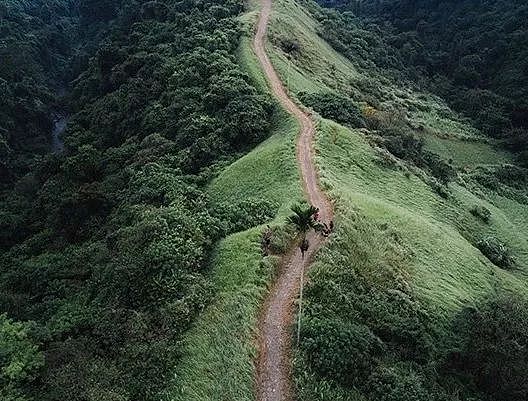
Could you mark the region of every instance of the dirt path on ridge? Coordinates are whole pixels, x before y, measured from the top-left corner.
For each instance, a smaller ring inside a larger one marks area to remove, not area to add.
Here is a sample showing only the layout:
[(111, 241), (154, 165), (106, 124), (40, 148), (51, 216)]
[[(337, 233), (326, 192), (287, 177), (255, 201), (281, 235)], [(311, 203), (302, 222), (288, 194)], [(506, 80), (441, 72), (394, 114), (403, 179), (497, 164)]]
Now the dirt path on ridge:
[[(313, 255), (321, 246), (324, 241), (321, 236), (312, 232), (307, 237), (310, 243), (310, 248), (303, 260), (298, 249), (294, 250), (275, 283), (265, 303), (259, 322), (259, 355), (257, 363), (257, 401), (288, 401), (292, 398), (290, 377), (291, 373), (290, 344), (293, 319), (295, 315), (294, 304), (300, 290), (300, 277), (309, 266)], [(273, 0), (261, 0), (261, 10), (253, 43), (254, 50), (274, 95), (286, 110), (297, 119), (301, 127), (297, 142), (297, 159), (301, 173), (306, 198), (313, 205), (320, 208), (320, 219), (327, 222), (333, 218), (332, 206), (319, 186), (317, 173), (314, 162), (313, 140), (315, 129), (312, 119), (291, 100), (271, 63), (265, 50), (266, 32)]]

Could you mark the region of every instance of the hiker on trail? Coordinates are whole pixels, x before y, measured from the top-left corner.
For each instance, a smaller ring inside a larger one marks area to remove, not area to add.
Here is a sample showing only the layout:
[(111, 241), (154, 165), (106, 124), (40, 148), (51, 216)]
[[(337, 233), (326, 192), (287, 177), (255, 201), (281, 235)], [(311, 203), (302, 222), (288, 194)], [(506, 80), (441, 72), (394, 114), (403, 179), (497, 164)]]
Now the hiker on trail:
[(300, 245), (301, 255), (304, 260), (305, 251), (306, 252), (308, 250), (309, 246), (309, 242), (305, 237), (301, 243)]
[(327, 223), (323, 223), (322, 225), (321, 232), (324, 237), (327, 237), (333, 232), (334, 228), (334, 224), (332, 220), (328, 223), (330, 224), (328, 226)]
[(314, 220), (317, 221), (318, 221), (319, 217), (319, 208), (316, 208), (316, 210), (313, 215)]

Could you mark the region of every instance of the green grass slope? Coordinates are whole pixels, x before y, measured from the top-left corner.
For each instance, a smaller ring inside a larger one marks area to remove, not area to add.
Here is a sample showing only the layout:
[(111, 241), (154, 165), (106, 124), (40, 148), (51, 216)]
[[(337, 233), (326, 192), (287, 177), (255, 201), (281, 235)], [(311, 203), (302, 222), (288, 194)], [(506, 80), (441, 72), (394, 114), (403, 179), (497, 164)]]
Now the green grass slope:
[[(408, 177), (400, 170), (382, 167), (377, 161), (378, 156), (363, 133), (348, 129), (323, 119), (319, 126), (317, 147), (319, 164), (323, 178), (323, 183), (340, 205), (340, 214), (353, 209), (370, 218), (395, 225), (408, 239), (415, 252), (413, 274), (413, 284), (434, 299), (434, 287), (439, 292), (451, 288), (454, 299), (484, 292), (489, 288), (487, 277), (494, 268), (469, 241), (472, 237), (487, 234), (496, 234), (512, 247), (519, 260), (520, 269), (511, 273), (511, 277), (524, 277), (524, 267), (528, 266), (527, 248), (528, 230), (522, 222), (528, 217), (528, 207), (490, 192), (477, 195), (458, 183), (452, 185), (452, 197), (446, 200), (439, 196), (415, 174)], [(308, 11), (293, 0), (277, 0), (275, 6), (271, 29), (275, 46), (269, 46), (284, 82), (289, 82), (292, 93), (318, 91), (339, 90), (341, 81), (352, 82), (359, 74), (352, 63), (330, 48), (317, 34), (317, 24)], [(390, 83), (383, 90), (399, 100), (398, 106), (407, 110), (412, 122), (425, 125), (427, 133), (426, 146), (446, 158), (451, 157), (460, 166), (470, 168), (481, 165), (496, 165), (512, 161), (511, 156), (477, 137), (474, 129), (438, 99), (428, 94), (417, 93)], [(293, 60), (289, 75), (285, 56), (274, 39), (281, 36), (294, 38), (300, 42), (300, 55)], [(468, 210), (475, 204), (481, 204), (491, 209), (493, 218), (489, 225), (481, 224)], [(457, 304), (452, 297), (441, 297), (440, 303)], [(341, 67), (336, 69), (325, 69), (321, 66), (334, 64)], [(363, 80), (372, 78), (363, 73)], [(420, 111), (412, 105), (420, 104)]]
[[(464, 305), (489, 294), (497, 284), (518, 287), (527, 284), (526, 275), (528, 264), (528, 231), (520, 219), (513, 219), (503, 199), (496, 198), (496, 202), (481, 198), (459, 184), (452, 184), (452, 196), (447, 200), (438, 195), (416, 175), (405, 176), (404, 171), (382, 167), (377, 161), (378, 156), (362, 134), (323, 120), (320, 128), (317, 146), (323, 181), (339, 204), (339, 215), (347, 216), (357, 212), (379, 226), (389, 226), (400, 236), (404, 247), (413, 251), (407, 267), (411, 277), (409, 283), (416, 291), (420, 299), (427, 303), (440, 317), (448, 320)], [(493, 233), (508, 244), (518, 259), (519, 267), (511, 272), (505, 272), (489, 262), (473, 244), (472, 239)], [(484, 224), (470, 214), (470, 208), (476, 204), (482, 204), (489, 208), (493, 216), (489, 224)], [(515, 214), (528, 219), (528, 205), (516, 204)]]
[[(211, 263), (210, 278), (214, 285), (215, 297), (186, 337), (184, 354), (174, 373), (174, 379), (165, 399), (183, 401), (211, 401), (216, 400), (245, 401), (254, 400), (254, 358), (256, 354), (255, 333), (259, 309), (277, 266), (278, 258), (274, 256), (263, 258), (260, 247), (262, 227), (255, 227), (249, 230), (231, 235), (219, 243)], [(222, 170), (209, 186), (208, 193), (214, 202), (238, 202), (242, 200), (265, 199), (278, 206), (275, 220), (269, 223), (280, 233), (290, 206), (303, 197), (295, 157), (295, 141), (298, 128), (296, 122), (278, 109), (271, 137), (249, 153)], [(240, 49), (240, 62), (264, 92), (268, 90), (251, 48), (249, 38), (244, 36)], [(254, 19), (254, 13), (243, 16), (249, 27)], [(284, 233), (278, 241), (287, 241), (288, 234)]]
[[(352, 97), (358, 81), (369, 81), (380, 90), (379, 106), (404, 110), (407, 119), (424, 139), (425, 147), (452, 163), (460, 175), (451, 185), (447, 200), (432, 189), (421, 170), (404, 164), (386, 165), (380, 152), (372, 143), (370, 131), (350, 129), (320, 118), (316, 145), (317, 161), (324, 185), (336, 203), (336, 231), (328, 247), (322, 251), (310, 274), (310, 283), (307, 289), (307, 323), (324, 317), (340, 319), (348, 315), (348, 323), (370, 321), (372, 325), (380, 324), (397, 325), (397, 320), (383, 321), (387, 316), (407, 318), (413, 314), (428, 316), (431, 323), (427, 329), (438, 355), (455, 341), (451, 324), (463, 308), (475, 305), (501, 289), (528, 297), (528, 203), (475, 184), (470, 175), (482, 167), (496, 167), (513, 161), (511, 155), (497, 148), (493, 142), (484, 139), (469, 123), (447, 107), (443, 101), (430, 94), (416, 92), (400, 83), (361, 70), (333, 50), (317, 35), (318, 25), (302, 1), (277, 0), (274, 4), (269, 51), (280, 75), (294, 96), (301, 92), (338, 92)], [(296, 358), (296, 378), (300, 400), (364, 400), (363, 396), (310, 370), (308, 360), (313, 366), (324, 363), (305, 353), (315, 341), (313, 336)], [(477, 241), (491, 234), (507, 245), (516, 259), (515, 269), (504, 270), (491, 263), (475, 246)], [(396, 293), (408, 298), (411, 312), (387, 312), (399, 302), (377, 304), (364, 298), (391, 297)], [(281, 40), (297, 40), (300, 49), (296, 55), (289, 58), (281, 48)], [(484, 206), (492, 213), (488, 224), (469, 213), (475, 205)], [(452, 384), (453, 394), (457, 392), (460, 384)], [(385, 363), (389, 366), (395, 362), (388, 357)], [(373, 315), (363, 315), (365, 308)], [(331, 340), (324, 340), (327, 348)], [(404, 364), (403, 370), (412, 368)]]
[[(310, 282), (307, 288), (307, 315), (336, 316), (348, 315), (351, 322), (362, 315), (352, 308), (345, 312), (338, 307), (363, 298), (358, 286), (382, 297), (395, 292), (409, 297), (410, 313), (429, 315), (433, 324), (427, 327), (440, 349), (450, 346), (449, 325), (463, 307), (477, 303), (499, 289), (528, 294), (528, 230), (524, 222), (528, 220), (527, 205), (468, 182), (468, 176), (479, 167), (511, 162), (511, 156), (483, 140), (472, 126), (433, 95), (417, 92), (381, 77), (370, 75), (336, 52), (317, 35), (318, 24), (306, 7), (293, 0), (276, 0), (272, 16), (269, 51), (279, 74), (294, 97), (300, 92), (321, 92), (336, 91), (347, 95), (358, 90), (358, 82), (370, 81), (379, 87), (382, 94), (379, 105), (404, 109), (410, 122), (421, 128), (426, 147), (453, 163), (460, 171), (460, 178), (450, 185), (450, 196), (445, 199), (432, 190), (419, 170), (402, 166), (385, 166), (365, 130), (353, 130), (319, 118), (316, 148), (322, 183), (336, 203), (336, 232), (310, 272)], [(274, 271), (274, 259), (262, 259), (259, 247), (261, 226), (227, 237), (220, 243), (211, 264), (211, 275), (217, 295), (186, 338), (183, 360), (176, 369), (174, 382), (167, 400), (253, 400), (255, 350), (254, 337), (259, 307)], [(223, 169), (209, 187), (209, 195), (217, 202), (264, 198), (277, 204), (277, 217), (273, 224), (282, 224), (291, 204), (302, 196), (295, 159), (295, 139), (297, 127), (294, 121), (278, 112), (273, 135), (250, 153)], [(366, 400), (362, 394), (316, 375), (307, 367), (305, 356), (299, 351), (296, 358), (296, 380), (301, 400)], [(509, 246), (516, 258), (516, 268), (508, 272), (493, 265), (473, 244), (486, 235), (494, 235)], [(249, 37), (244, 37), (240, 50), (240, 60), (263, 91), (269, 91), (251, 50)], [(280, 48), (280, 42), (293, 38), (300, 43), (300, 54), (289, 58)], [(491, 210), (491, 221), (487, 225), (469, 212), (477, 204)], [(256, 17), (256, 1), (242, 20), (250, 33)], [(378, 308), (365, 302), (366, 308)]]

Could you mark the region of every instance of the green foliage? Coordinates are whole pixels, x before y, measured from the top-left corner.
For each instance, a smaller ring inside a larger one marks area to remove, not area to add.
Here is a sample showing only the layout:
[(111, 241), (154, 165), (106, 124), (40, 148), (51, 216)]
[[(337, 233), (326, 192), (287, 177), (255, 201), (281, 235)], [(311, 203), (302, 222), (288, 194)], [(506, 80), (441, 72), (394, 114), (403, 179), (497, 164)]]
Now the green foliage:
[(497, 238), (490, 236), (485, 238), (478, 241), (476, 245), (481, 252), (493, 263), (498, 266), (506, 269), (514, 267), (515, 261), (508, 248), (501, 242)]
[(528, 381), (525, 374), (528, 365), (528, 305), (526, 301), (510, 294), (501, 294), (497, 297), (484, 301), (477, 308), (464, 310), (458, 321), (459, 327), (463, 334), (465, 340), (458, 351), (451, 353), (447, 363), (447, 369), (465, 375), (491, 400), (509, 400), (518, 401), (525, 400), (528, 396)]
[[(521, 172), (508, 166), (503, 172), (499, 164), (511, 160), (496, 157), (496, 141), (489, 139), (484, 143), (476, 130), (468, 129), (470, 121), (460, 119), (439, 99), (434, 99), (428, 92), (448, 99), (452, 106), (458, 97), (468, 102), (476, 117), (491, 133), (509, 117), (511, 105), (488, 88), (488, 92), (467, 90), (438, 77), (433, 80), (417, 66), (421, 58), (431, 56), (420, 41), (428, 35), (428, 24), (413, 20), (415, 5), (422, 8), (422, 16), (427, 22), (441, 16), (447, 24), (450, 10), (466, 3), (465, 15), (458, 14), (458, 21), (471, 19), (492, 2), (466, 5), (470, 2), (386, 2), (383, 20), (394, 19), (393, 9), (409, 8), (397, 17), (410, 23), (404, 34), (389, 24), (372, 24), (364, 18), (320, 9), (307, 0), (301, 13), (296, 13), (298, 3), (286, 0), (276, 3), (276, 26), (302, 39), (304, 57), (297, 60), (289, 84), (298, 93), (305, 91), (321, 93), (336, 90), (362, 105), (369, 134), (348, 129), (324, 120), (320, 121), (316, 146), (322, 182), (336, 201), (337, 232), (316, 259), (305, 294), (304, 325), (312, 320), (323, 321), (330, 327), (328, 343), (332, 344), (334, 330), (348, 332), (349, 325), (364, 325), (382, 342), (384, 352), (375, 356), (375, 367), (359, 385), (348, 385), (330, 365), (343, 366), (345, 358), (323, 358), (329, 365), (320, 370), (317, 351), (307, 350), (302, 341), (295, 360), (297, 389), (300, 400), (501, 400), (509, 397), (485, 394), (466, 374), (444, 370), (443, 362), (451, 349), (461, 350), (474, 336), (453, 323), (454, 316), (465, 306), (473, 305), (502, 288), (523, 296), (526, 292), (526, 231), (523, 223), (526, 216), (526, 190)], [(475, 247), (475, 240), (492, 234), (506, 241), (516, 258), (516, 269), (508, 271), (493, 268)], [(457, 43), (451, 42), (445, 55), (455, 61), (462, 51), (460, 44), (470, 42), (465, 27), (451, 37), (458, 37)], [(483, 225), (467, 213), (473, 204), (485, 206), (494, 214), (487, 225)], [(453, 145), (440, 153), (449, 163), (429, 154), (431, 138)], [(446, 192), (441, 176), (455, 178), (455, 164), (461, 177), (450, 185), (449, 197), (438, 197), (430, 189)], [(387, 155), (398, 168), (389, 169), (376, 164), (378, 153)], [(473, 178), (482, 173), (496, 185), (492, 191)], [(471, 57), (463, 62), (468, 77), (479, 61)], [(279, 51), (275, 59), (285, 78), (287, 65)], [(329, 49), (321, 36), (349, 59), (350, 63)], [(435, 15), (423, 12), (425, 3), (438, 10)], [(430, 71), (436, 75), (447, 73), (440, 65)], [(323, 351), (327, 345), (321, 333), (317, 344)], [(509, 69), (497, 73), (498, 80), (511, 73)], [(438, 177), (433, 181), (414, 166)], [(386, 149), (372, 150), (372, 141)], [(360, 2), (366, 7), (384, 2)], [(321, 37), (317, 37), (305, 27), (313, 28)], [(498, 381), (487, 375), (490, 384)], [(506, 368), (501, 378), (509, 376)]]
[(5, 0), (2, 4), (0, 23), (0, 40), (2, 41), (0, 71), (0, 91), (3, 95), (0, 101), (0, 146), (0, 189), (11, 185), (19, 178), (31, 169), (35, 156), (47, 153), (51, 147), (51, 134), (55, 111), (68, 109), (62, 103), (61, 95), (70, 80), (75, 78), (74, 65), (82, 66), (87, 48), (98, 41), (94, 36), (83, 31), (80, 25), (76, 0), (26, 1)]
[(266, 200), (247, 199), (237, 203), (223, 203), (216, 206), (214, 212), (220, 214), (220, 220), (225, 222), (228, 224), (226, 230), (228, 232), (237, 232), (242, 231), (250, 227), (258, 226), (270, 220), (274, 217), (277, 206)]
[(0, 317), (0, 399), (8, 401), (26, 401), (32, 399), (28, 396), (27, 387), (33, 383), (44, 363), (44, 357), (31, 334), (32, 325), (29, 323), (15, 322), (7, 318), (3, 313)]
[(430, 394), (424, 389), (421, 378), (412, 371), (402, 371), (396, 368), (380, 368), (370, 377), (366, 386), (369, 390), (376, 401), (421, 401), (432, 398)]
[[(21, 391), (40, 400), (155, 400), (166, 386), (181, 353), (182, 337), (212, 297), (214, 287), (206, 275), (216, 242), (231, 233), (264, 223), (276, 214), (278, 205), (271, 201), (247, 199), (231, 204), (211, 201), (204, 190), (216, 163), (226, 163), (263, 140), (268, 134), (273, 107), (267, 97), (259, 93), (237, 59), (240, 31), (237, 19), (243, 3), (212, 0), (204, 2), (153, 1), (63, 0), (40, 2), (7, 2), (8, 19), (1, 18), (0, 39), (10, 39), (0, 51), (9, 55), (9, 63), (0, 65), (0, 86), (8, 94), (0, 100), (0, 154), (9, 156), (7, 165), (3, 157), (0, 175), (7, 178), (0, 194), (0, 307), (14, 322), (34, 320), (46, 358), (44, 368), (32, 371), (33, 382), (20, 381)], [(58, 90), (69, 80), (66, 96), (71, 117), (65, 137), (65, 150), (62, 154), (37, 155), (48, 151), (49, 112), (60, 105)], [(51, 53), (41, 59), (47, 48)]]
[[(355, 215), (338, 222), (338, 228), (329, 247), (311, 271), (311, 278), (306, 288), (306, 303), (303, 336), (300, 347), (303, 357), (303, 367), (297, 365), (297, 369), (306, 369), (318, 378), (338, 383), (348, 389), (359, 388), (370, 394), (375, 383), (381, 392), (375, 396), (382, 398), (387, 385), (384, 370), (387, 365), (392, 373), (392, 366), (400, 362), (422, 366), (437, 350), (432, 336), (431, 321), (423, 306), (416, 299), (405, 280), (406, 274), (404, 270), (406, 257), (398, 242), (397, 233), (383, 232), (363, 218)], [(407, 387), (412, 387), (417, 379), (408, 384), (402, 383), (401, 390), (395, 390), (395, 397), (404, 395)]]
[[(375, 112), (368, 119), (368, 126), (381, 132), (382, 136), (378, 139), (378, 143), (388, 150), (391, 153), (401, 159), (411, 162), (415, 165), (427, 171), (434, 177), (439, 180), (441, 184), (445, 186), (456, 177), (456, 171), (452, 166), (436, 154), (424, 148), (424, 141), (416, 137), (402, 116), (396, 113), (386, 112)], [(442, 188), (434, 188), (437, 190), (444, 192)]]
[(336, 320), (324, 319), (311, 319), (303, 322), (301, 339), (309, 363), (319, 374), (339, 381), (346, 385), (361, 385), (377, 364), (376, 359), (383, 350), (383, 343), (364, 325), (358, 325)]
[(493, 167), (483, 166), (478, 168), (471, 172), (470, 177), (483, 187), (524, 204), (528, 203), (528, 186), (525, 184), (528, 183), (528, 169), (515, 166), (509, 165), (491, 166)]
[(474, 216), (486, 223), (489, 223), (491, 217), (491, 213), (489, 209), (484, 206), (480, 205), (475, 205), (470, 209), (470, 213)]
[(371, 21), (376, 22), (388, 37), (387, 41), (396, 52), (400, 59), (410, 63), (416, 71), (410, 74), (415, 77), (425, 76), (433, 90), (444, 97), (459, 110), (470, 116), (481, 130), (492, 136), (510, 136), (509, 127), (524, 127), (528, 124), (526, 97), (526, 43), (519, 38), (526, 32), (523, 22), (526, 11), (525, 4), (520, 1), (493, 0), (476, 5), (470, 0), (443, 4), (424, 0), (405, 2), (385, 0), (378, 2), (364, 2), (363, 14)]
[(279, 39), (281, 49), (286, 53), (292, 55), (292, 56), (296, 56), (300, 51), (301, 50), (300, 45), (298, 41), (294, 39), (283, 37)]
[(351, 99), (345, 96), (335, 93), (307, 93), (303, 92), (298, 94), (299, 98), (304, 105), (312, 108), (322, 115), (325, 118), (331, 119), (354, 128), (364, 127), (365, 125), (361, 112)]
[[(345, 12), (315, 11), (322, 26), (318, 32), (332, 47), (354, 62), (357, 67), (370, 74), (393, 78), (432, 92), (444, 98), (457, 110), (470, 117), (477, 128), (490, 136), (504, 138), (510, 143), (509, 147), (518, 153), (523, 152), (528, 144), (526, 135), (518, 133), (528, 127), (527, 89), (524, 83), (527, 78), (527, 49), (525, 41), (519, 39), (527, 32), (522, 20), (526, 17), (525, 4), (521, 1), (496, 0), (475, 4), (471, 0), (440, 2), (426, 0), (408, 1), (384, 0), (379, 1), (319, 0), (319, 4)], [(373, 106), (380, 96), (366, 96), (363, 92), (362, 97)]]

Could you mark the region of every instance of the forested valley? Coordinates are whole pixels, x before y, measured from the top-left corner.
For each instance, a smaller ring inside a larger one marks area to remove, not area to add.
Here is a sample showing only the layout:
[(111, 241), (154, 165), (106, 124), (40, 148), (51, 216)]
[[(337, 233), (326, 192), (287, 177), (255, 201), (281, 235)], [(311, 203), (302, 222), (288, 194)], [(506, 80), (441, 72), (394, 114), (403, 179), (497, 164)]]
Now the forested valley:
[[(232, 159), (266, 137), (272, 108), (270, 100), (258, 93), (235, 59), (240, 33), (237, 17), (243, 9), (242, 0), (126, 1), (98, 0), (6, 0), (0, 6), (0, 400), (157, 400), (179, 355), (179, 340), (211, 295), (211, 287), (204, 275), (213, 244), (222, 236), (266, 220), (272, 207), (265, 202), (213, 205), (202, 190), (217, 165)], [(53, 151), (51, 134), (57, 110), (70, 115), (66, 131), (61, 135), (64, 151)]]

